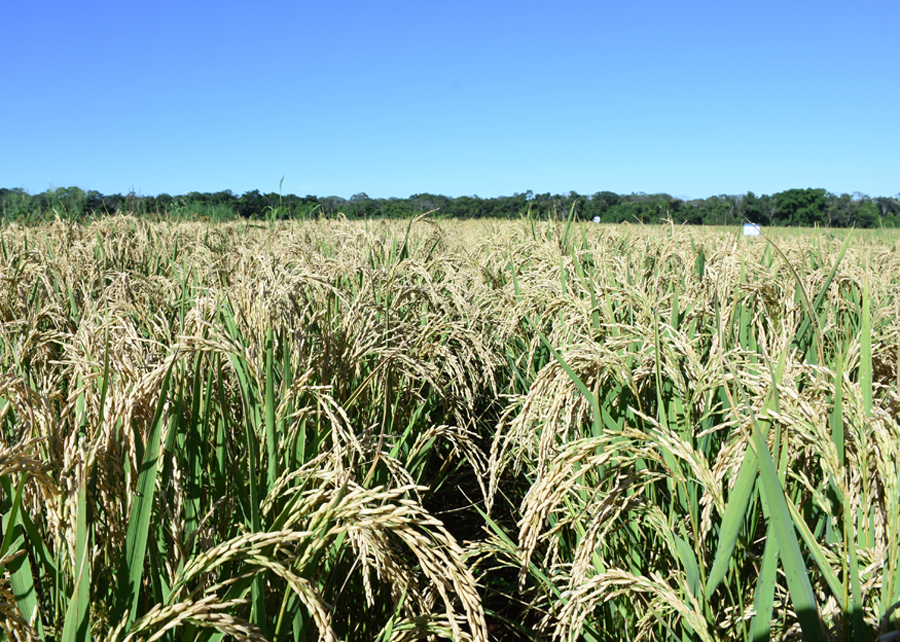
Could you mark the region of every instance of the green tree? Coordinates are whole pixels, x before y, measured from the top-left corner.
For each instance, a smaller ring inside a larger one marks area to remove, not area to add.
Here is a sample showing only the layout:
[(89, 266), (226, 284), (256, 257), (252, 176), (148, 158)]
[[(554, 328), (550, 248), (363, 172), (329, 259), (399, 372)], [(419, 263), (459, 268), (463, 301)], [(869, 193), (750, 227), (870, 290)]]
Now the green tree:
[(878, 209), (882, 224), (887, 227), (900, 227), (900, 194), (893, 197), (878, 197), (873, 200)]
[(411, 203), (416, 214), (436, 211), (435, 214), (442, 216), (449, 216), (447, 209), (452, 199), (442, 195), (436, 195), (424, 193), (422, 194), (415, 194), (409, 197)]
[(0, 189), (0, 214), (6, 218), (26, 218), (30, 214), (34, 212), (34, 206), (32, 197), (23, 188), (16, 188), (12, 189)]
[(752, 223), (763, 225), (769, 225), (771, 220), (769, 202), (770, 198), (765, 195), (758, 197), (750, 190), (743, 199), (741, 204), (743, 217)]
[(860, 203), (857, 209), (855, 218), (857, 226), (863, 228), (870, 228), (878, 226), (879, 214), (878, 207), (871, 200), (867, 200)]
[(51, 200), (53, 203), (52, 208), (62, 214), (73, 218), (82, 216), (85, 209), (86, 199), (86, 195), (84, 191), (77, 187), (68, 187), (64, 188), (58, 188), (52, 191)]
[(85, 209), (87, 213), (96, 214), (101, 214), (104, 208), (103, 203), (104, 196), (101, 192), (94, 190), (88, 190), (85, 195)]
[(350, 197), (348, 208), (345, 212), (349, 218), (368, 218), (383, 216), (382, 203), (379, 199), (373, 199), (363, 192), (360, 192)]
[(847, 227), (853, 225), (859, 205), (850, 194), (845, 193), (838, 196), (829, 192), (826, 196), (826, 206), (825, 210), (828, 227)]
[(269, 204), (263, 196), (258, 190), (254, 190), (244, 193), (238, 200), (237, 210), (239, 215), (244, 218), (262, 218)]
[(383, 210), (386, 217), (393, 218), (409, 218), (414, 215), (414, 211), (412, 203), (408, 199), (390, 198), (384, 203)]
[(155, 204), (157, 213), (162, 214), (166, 213), (169, 208), (172, 207), (175, 202), (175, 199), (167, 193), (162, 193), (157, 195)]
[(775, 221), (778, 225), (801, 226), (812, 226), (816, 224), (827, 224), (827, 219), (825, 211), (826, 205), (826, 189), (808, 189), (790, 189), (773, 195), (775, 206)]

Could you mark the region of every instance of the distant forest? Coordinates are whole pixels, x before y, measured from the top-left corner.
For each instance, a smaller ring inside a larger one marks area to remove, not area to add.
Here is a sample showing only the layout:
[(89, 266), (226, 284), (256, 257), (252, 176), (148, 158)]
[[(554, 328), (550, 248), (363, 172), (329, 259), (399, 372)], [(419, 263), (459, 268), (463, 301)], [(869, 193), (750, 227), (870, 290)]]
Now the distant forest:
[(871, 197), (860, 193), (835, 195), (823, 189), (791, 189), (771, 195), (719, 195), (702, 199), (684, 200), (665, 194), (634, 193), (626, 195), (603, 191), (588, 195), (569, 192), (561, 195), (527, 192), (492, 198), (473, 196), (450, 197), (432, 194), (415, 194), (407, 198), (372, 198), (362, 192), (347, 199), (335, 196), (321, 197), (251, 191), (238, 195), (229, 190), (212, 193), (191, 192), (180, 196), (167, 195), (145, 196), (133, 193), (107, 195), (74, 187), (52, 189), (33, 195), (22, 189), (0, 189), (0, 215), (4, 220), (36, 221), (55, 216), (78, 219), (110, 213), (124, 213), (189, 220), (272, 219), (328, 218), (342, 215), (349, 219), (378, 218), (406, 218), (429, 212), (436, 218), (516, 218), (529, 214), (538, 217), (568, 217), (572, 211), (577, 219), (607, 223), (636, 222), (652, 224), (670, 220), (677, 224), (732, 225), (747, 221), (768, 226), (886, 227), (900, 228), (900, 194), (890, 197)]

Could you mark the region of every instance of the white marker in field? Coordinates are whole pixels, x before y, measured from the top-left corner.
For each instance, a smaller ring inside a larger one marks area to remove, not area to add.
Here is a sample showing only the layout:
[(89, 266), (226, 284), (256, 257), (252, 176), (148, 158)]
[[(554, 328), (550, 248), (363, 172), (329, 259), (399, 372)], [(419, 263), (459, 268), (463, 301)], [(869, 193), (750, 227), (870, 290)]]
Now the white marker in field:
[(758, 224), (748, 223), (743, 224), (743, 236), (759, 236), (761, 232), (761, 226)]

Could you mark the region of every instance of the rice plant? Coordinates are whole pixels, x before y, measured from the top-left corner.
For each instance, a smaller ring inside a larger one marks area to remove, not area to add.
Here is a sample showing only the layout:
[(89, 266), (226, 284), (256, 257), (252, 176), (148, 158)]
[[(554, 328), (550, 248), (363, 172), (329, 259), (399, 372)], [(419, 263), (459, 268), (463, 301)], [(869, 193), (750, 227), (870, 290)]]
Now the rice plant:
[(731, 230), (589, 226), (569, 222), (349, 222), (189, 223), (118, 216), (81, 224), (61, 219), (33, 226), (6, 223), (0, 230), (0, 566), (0, 627), (11, 638), (45, 640), (165, 640), (671, 639), (888, 639), (898, 627), (892, 610), (900, 599), (900, 452), (900, 339), (896, 239), (858, 231), (846, 240), (818, 234), (742, 240)]

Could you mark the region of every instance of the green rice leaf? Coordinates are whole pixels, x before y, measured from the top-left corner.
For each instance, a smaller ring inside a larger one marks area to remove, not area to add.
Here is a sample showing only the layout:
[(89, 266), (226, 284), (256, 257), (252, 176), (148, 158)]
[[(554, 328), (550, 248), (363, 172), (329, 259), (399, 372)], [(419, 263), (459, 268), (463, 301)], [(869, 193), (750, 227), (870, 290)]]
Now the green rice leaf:
[(127, 609), (129, 624), (134, 622), (136, 618), (152, 516), (152, 512), (159, 462), (161, 433), (164, 421), (164, 409), (171, 376), (177, 359), (173, 355), (160, 389), (156, 408), (144, 450), (137, 486), (128, 523), (125, 546), (125, 554), (119, 577), (116, 603), (114, 611), (115, 619), (123, 617)]
[(88, 509), (86, 495), (86, 477), (82, 476), (78, 486), (75, 533), (76, 537), (75, 548), (76, 555), (75, 566), (74, 587), (66, 611), (62, 635), (62, 642), (89, 642), (91, 638), (90, 621), (90, 591), (91, 583), (90, 540), (87, 524), (87, 515)]
[(673, 534), (676, 550), (686, 574), (688, 585), (694, 597), (699, 599), (701, 597), (700, 592), (700, 575), (699, 566), (694, 551), (686, 541), (680, 536)]
[(812, 640), (822, 639), (824, 635), (822, 628), (816, 600), (794, 528), (793, 519), (788, 507), (786, 495), (764, 436), (751, 410), (751, 444), (756, 453), (759, 463), (761, 489), (769, 506), (770, 514), (769, 523), (774, 529), (793, 607), (796, 613), (805, 639)]
[[(707, 580), (705, 595), (710, 598), (726, 575), (741, 527), (743, 524), (751, 497), (756, 488), (756, 479), (759, 466), (756, 453), (752, 449), (748, 449), (745, 455), (723, 516), (713, 565)], [(776, 386), (781, 380), (787, 355), (785, 350), (781, 355), (774, 373), (774, 379)], [(777, 401), (777, 389), (774, 385), (764, 409), (773, 409)]]
[(767, 530), (766, 541), (759, 576), (757, 580), (754, 604), (755, 615), (751, 621), (750, 630), (750, 639), (756, 642), (764, 642), (768, 640), (770, 634), (775, 588), (777, 581), (778, 543), (771, 522)]

